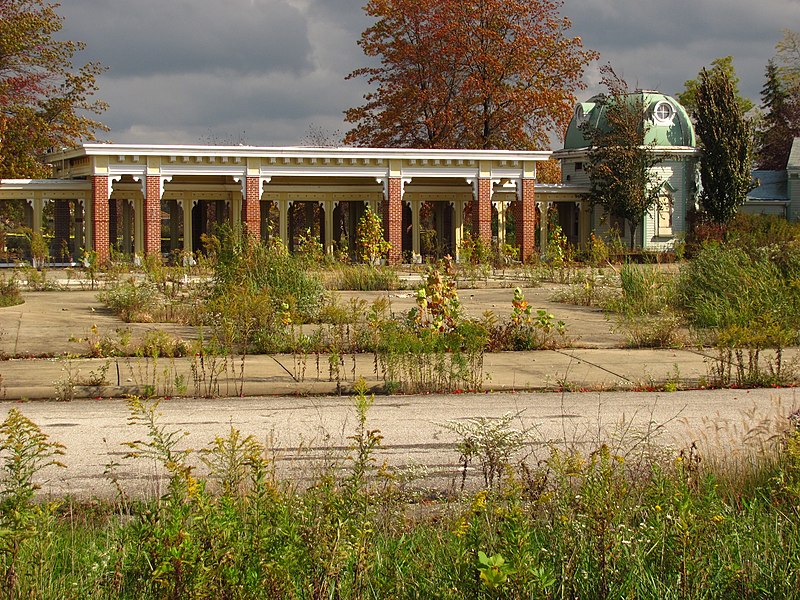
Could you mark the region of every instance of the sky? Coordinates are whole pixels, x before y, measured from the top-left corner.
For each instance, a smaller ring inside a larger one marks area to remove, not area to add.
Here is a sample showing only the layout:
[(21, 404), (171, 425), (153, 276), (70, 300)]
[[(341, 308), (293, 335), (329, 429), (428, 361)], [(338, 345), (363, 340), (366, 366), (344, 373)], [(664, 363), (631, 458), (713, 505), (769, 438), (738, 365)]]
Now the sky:
[[(336, 139), (347, 130), (342, 111), (360, 104), (368, 88), (364, 80), (345, 80), (350, 71), (368, 64), (356, 42), (370, 21), (361, 8), (366, 0), (62, 0), (63, 29), (58, 37), (86, 42), (86, 48), (75, 61), (99, 61), (109, 68), (100, 78), (99, 98), (109, 103), (109, 108), (99, 119), (112, 129), (99, 138), (119, 143), (180, 144), (226, 143), (268, 146), (307, 144), (313, 127)], [(598, 91), (599, 66), (608, 63), (633, 87), (674, 94), (715, 58), (733, 55), (742, 94), (758, 102), (766, 66), (785, 27), (800, 29), (800, 0), (565, 0), (560, 13), (572, 19), (572, 35), (581, 37), (586, 47), (599, 51), (600, 59), (586, 70), (587, 89), (577, 95), (583, 100)]]

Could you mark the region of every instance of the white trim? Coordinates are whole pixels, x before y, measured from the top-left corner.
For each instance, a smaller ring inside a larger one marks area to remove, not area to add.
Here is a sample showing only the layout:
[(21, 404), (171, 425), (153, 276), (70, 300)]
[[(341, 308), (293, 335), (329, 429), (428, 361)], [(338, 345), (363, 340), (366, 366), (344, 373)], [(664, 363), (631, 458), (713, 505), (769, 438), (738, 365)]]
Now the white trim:
[(268, 158), (275, 157), (331, 159), (364, 159), (391, 160), (396, 159), (444, 161), (451, 160), (475, 160), (536, 161), (549, 159), (551, 151), (468, 150), (462, 149), (406, 149), (384, 148), (353, 148), (349, 147), (329, 148), (295, 147), (182, 145), (154, 145), (138, 144), (90, 143), (74, 148), (61, 150), (48, 155), (48, 163), (83, 156), (116, 156), (125, 155), (177, 157), (217, 157), (238, 158), (255, 157)]

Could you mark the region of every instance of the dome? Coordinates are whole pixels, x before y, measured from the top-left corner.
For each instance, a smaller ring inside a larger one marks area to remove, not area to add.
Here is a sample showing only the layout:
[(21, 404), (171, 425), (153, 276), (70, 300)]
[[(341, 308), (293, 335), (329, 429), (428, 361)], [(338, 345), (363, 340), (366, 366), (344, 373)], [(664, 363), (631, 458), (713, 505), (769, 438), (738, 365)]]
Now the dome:
[[(673, 98), (655, 91), (636, 91), (629, 95), (629, 98), (641, 96), (649, 124), (645, 143), (663, 147), (696, 147), (696, 140), (693, 126), (684, 107)], [(564, 146), (565, 150), (584, 148), (588, 147), (589, 143), (580, 127), (583, 123), (589, 123), (591, 127), (605, 127), (605, 108), (600, 102), (602, 97), (596, 96), (587, 101), (577, 104), (573, 116), (568, 127)]]

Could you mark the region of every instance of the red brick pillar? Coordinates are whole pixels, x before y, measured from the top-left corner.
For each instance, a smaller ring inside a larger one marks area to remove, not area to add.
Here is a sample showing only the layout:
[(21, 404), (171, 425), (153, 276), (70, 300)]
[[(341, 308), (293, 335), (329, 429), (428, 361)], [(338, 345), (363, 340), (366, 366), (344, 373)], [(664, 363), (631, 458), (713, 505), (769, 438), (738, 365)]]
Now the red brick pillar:
[(388, 188), (383, 200), (382, 212), (383, 212), (384, 227), (386, 238), (391, 246), (388, 256), (388, 260), (389, 264), (400, 264), (402, 256), (402, 185), (401, 178), (393, 177), (388, 178)]
[(69, 205), (67, 200), (56, 200), (54, 203), (54, 225), (55, 247), (54, 252), (56, 257), (59, 261), (63, 259), (62, 252), (65, 240), (67, 244), (67, 250), (69, 253), (70, 229), (70, 214)]
[(144, 250), (146, 255), (160, 255), (161, 251), (161, 181), (159, 176), (146, 176), (146, 192), (144, 200)]
[(92, 176), (92, 211), (91, 215), (92, 229), (92, 248), (96, 252), (98, 263), (103, 264), (108, 262), (110, 256), (109, 247), (109, 199), (110, 193), (108, 176)]
[(491, 179), (483, 178), (478, 180), (478, 189), (477, 202), (474, 203), (472, 214), (473, 220), (472, 235), (483, 240), (487, 245), (491, 245), (492, 231), (492, 208), (491, 204), (492, 188), (492, 184)]
[(261, 216), (260, 213), (260, 196), (261, 194), (259, 177), (246, 177), (245, 196), (243, 199), (242, 214), (242, 218), (246, 232), (256, 240), (260, 239)]
[(535, 241), (537, 223), (535, 199), (535, 180), (531, 179), (521, 179), (522, 188), (521, 201), (518, 199), (515, 203), (515, 221), (516, 241), (520, 249), (520, 258), (523, 262), (527, 262), (536, 252)]

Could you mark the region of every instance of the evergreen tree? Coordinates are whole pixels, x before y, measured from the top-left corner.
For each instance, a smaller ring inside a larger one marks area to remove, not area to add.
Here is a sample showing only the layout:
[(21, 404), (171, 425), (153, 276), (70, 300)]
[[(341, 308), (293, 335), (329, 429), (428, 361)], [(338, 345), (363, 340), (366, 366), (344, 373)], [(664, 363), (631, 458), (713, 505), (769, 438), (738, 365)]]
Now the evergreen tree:
[(652, 169), (661, 161), (654, 153), (653, 145), (646, 145), (645, 140), (649, 127), (645, 111), (644, 99), (641, 92), (630, 93), (625, 81), (618, 77), (609, 65), (600, 69), (604, 74), (602, 82), (608, 89), (608, 93), (600, 95), (598, 103), (605, 115), (606, 127), (596, 127), (588, 122), (582, 126), (583, 132), (590, 142), (588, 171), (591, 189), (589, 199), (592, 204), (602, 206), (608, 214), (626, 220), (629, 226), (631, 248), (635, 247), (635, 234), (645, 214), (657, 204), (661, 193), (662, 184)]
[(700, 196), (701, 205), (708, 218), (717, 223), (726, 223), (735, 215), (737, 208), (746, 201), (747, 194), (754, 186), (751, 173), (753, 148), (753, 127), (738, 104), (734, 83), (730, 75), (719, 69), (701, 69), (697, 92), (697, 104), (694, 116), (696, 131), (700, 139), (702, 152), (700, 163), (702, 190)]
[(774, 60), (770, 60), (766, 69), (766, 80), (761, 92), (763, 119), (757, 133), (758, 149), (758, 165), (760, 169), (777, 170), (782, 170), (786, 167), (793, 139), (800, 133), (800, 112), (797, 99), (790, 96), (787, 91), (779, 69)]

